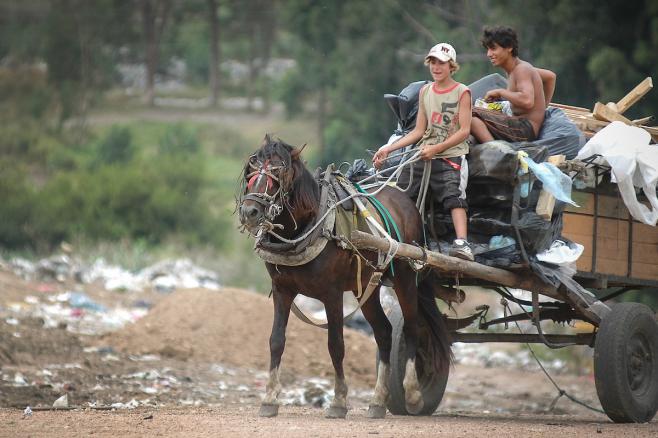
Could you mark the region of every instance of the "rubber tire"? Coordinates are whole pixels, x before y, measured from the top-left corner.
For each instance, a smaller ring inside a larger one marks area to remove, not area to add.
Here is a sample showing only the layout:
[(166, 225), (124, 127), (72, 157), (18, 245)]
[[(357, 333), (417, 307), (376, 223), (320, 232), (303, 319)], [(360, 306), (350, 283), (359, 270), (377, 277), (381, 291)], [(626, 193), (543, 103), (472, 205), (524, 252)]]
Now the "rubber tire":
[[(389, 316), (392, 327), (392, 346), (390, 359), (391, 363), (389, 382), (389, 398), (386, 406), (393, 415), (411, 415), (406, 411), (405, 398), (405, 393), (403, 385), (406, 363), (406, 353), (403, 329), (404, 320), (399, 306), (395, 306)], [(416, 365), (418, 376), (424, 403), (423, 409), (416, 416), (429, 416), (435, 412), (443, 397), (448, 379), (449, 370), (445, 374), (434, 372), (428, 374), (423, 372), (422, 356), (421, 346), (425, 344), (423, 339), (419, 339), (419, 351), (417, 352)]]
[[(617, 423), (642, 423), (651, 421), (658, 409), (658, 324), (651, 309), (639, 303), (621, 303), (613, 306), (611, 311), (602, 321), (596, 335), (594, 351), (594, 374), (597, 393), (602, 407), (610, 419)], [(633, 389), (629, 380), (631, 371), (640, 379)], [(637, 359), (639, 354), (644, 356), (644, 361)], [(632, 361), (633, 356), (636, 360)]]

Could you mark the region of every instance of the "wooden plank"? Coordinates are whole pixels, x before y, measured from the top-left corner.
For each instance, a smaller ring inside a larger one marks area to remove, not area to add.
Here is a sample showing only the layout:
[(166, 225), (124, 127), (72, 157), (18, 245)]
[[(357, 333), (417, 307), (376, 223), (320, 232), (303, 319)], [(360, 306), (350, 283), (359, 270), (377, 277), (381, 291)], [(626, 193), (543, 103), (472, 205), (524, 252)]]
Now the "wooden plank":
[[(658, 246), (658, 226), (652, 226), (635, 221), (633, 224), (633, 242), (645, 243), (650, 244), (654, 244)], [(656, 262), (658, 265), (658, 256)]]
[(594, 117), (597, 119), (610, 122), (615, 121), (619, 121), (624, 123), (628, 125), (633, 125), (631, 121), (625, 117), (618, 113), (613, 110), (607, 106), (599, 102), (598, 101), (595, 105), (593, 112)]
[(559, 108), (564, 110), (568, 110), (576, 112), (581, 112), (590, 113), (590, 110), (586, 108), (568, 105), (552, 102), (548, 106)]
[[(435, 251), (428, 251), (416, 246), (399, 242), (395, 257), (409, 258), (415, 260), (424, 260), (428, 264), (447, 272), (463, 274), (502, 285), (527, 290), (533, 290), (550, 297), (558, 299), (564, 298), (559, 295), (554, 287), (550, 286), (533, 276), (521, 276), (509, 271), (484, 265), (478, 263), (447, 256)], [(358, 249), (388, 251), (389, 247), (389, 240), (358, 231), (352, 231), (350, 240)]]
[[(552, 215), (555, 203), (555, 197), (547, 191), (542, 188), (538, 201), (536, 209), (536, 213), (541, 217), (546, 220), (551, 220)], [(565, 161), (567, 156), (560, 154), (562, 155), (555, 155), (548, 157), (548, 162), (556, 166)]]
[(633, 123), (637, 125), (645, 125), (648, 123), (652, 122), (655, 118), (653, 115), (651, 116), (649, 116), (637, 119), (632, 120), (632, 124)]
[(643, 97), (647, 92), (651, 90), (653, 86), (651, 77), (647, 77), (625, 96), (616, 103), (618, 113), (622, 114), (629, 108)]

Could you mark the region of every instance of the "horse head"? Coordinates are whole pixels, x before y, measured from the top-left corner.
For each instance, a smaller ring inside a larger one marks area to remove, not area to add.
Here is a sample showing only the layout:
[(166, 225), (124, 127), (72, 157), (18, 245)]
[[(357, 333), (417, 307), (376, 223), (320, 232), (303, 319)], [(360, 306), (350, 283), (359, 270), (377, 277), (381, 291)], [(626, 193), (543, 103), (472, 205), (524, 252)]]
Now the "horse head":
[(290, 232), (301, 222), (308, 220), (318, 209), (318, 186), (300, 158), (302, 148), (295, 148), (278, 139), (274, 140), (270, 135), (266, 135), (260, 148), (250, 156), (242, 172), (242, 186), (239, 202), (239, 217), (242, 224), (252, 235), (263, 229), (270, 230), (277, 228)]

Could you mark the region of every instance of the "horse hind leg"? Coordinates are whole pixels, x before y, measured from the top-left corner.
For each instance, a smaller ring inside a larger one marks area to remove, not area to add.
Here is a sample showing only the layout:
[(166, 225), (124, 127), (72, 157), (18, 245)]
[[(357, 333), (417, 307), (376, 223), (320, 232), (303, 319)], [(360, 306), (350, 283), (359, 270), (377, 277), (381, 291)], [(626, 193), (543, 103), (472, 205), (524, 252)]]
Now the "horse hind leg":
[(278, 398), (282, 388), (280, 381), (280, 365), (281, 359), (285, 345), (285, 333), (288, 321), (290, 309), (294, 295), (279, 293), (276, 289), (273, 291), (274, 313), (274, 317), (270, 341), (270, 355), (271, 353), (269, 378), (266, 387), (266, 393), (260, 407), (259, 414), (262, 417), (273, 417), (277, 416), (279, 407)]
[(370, 403), (367, 415), (370, 418), (384, 418), (386, 413), (386, 402), (389, 395), (389, 390), (388, 383), (390, 371), (390, 362), (391, 340), (392, 332), (391, 325), (382, 308), (379, 298), (379, 287), (362, 307), (363, 314), (372, 327), (379, 352), (379, 361), (377, 371), (377, 379), (373, 397)]
[(344, 352), (343, 325), (343, 308), (342, 291), (334, 294), (328, 294), (328, 298), (324, 303), (327, 316), (328, 326), (328, 347), (334, 368), (335, 374), (334, 397), (330, 405), (325, 414), (325, 418), (344, 419), (347, 413), (347, 398), (348, 388), (345, 379), (343, 367)]
[(424, 406), (424, 402), (416, 369), (416, 358), (418, 334), (418, 290), (415, 281), (415, 273), (408, 267), (399, 262), (395, 267), (396, 269), (396, 274), (394, 278), (394, 286), (404, 319), (403, 334), (405, 339), (406, 353), (407, 357), (403, 382), (403, 387), (405, 391), (405, 403), (407, 412), (413, 415), (419, 414), (422, 410)]

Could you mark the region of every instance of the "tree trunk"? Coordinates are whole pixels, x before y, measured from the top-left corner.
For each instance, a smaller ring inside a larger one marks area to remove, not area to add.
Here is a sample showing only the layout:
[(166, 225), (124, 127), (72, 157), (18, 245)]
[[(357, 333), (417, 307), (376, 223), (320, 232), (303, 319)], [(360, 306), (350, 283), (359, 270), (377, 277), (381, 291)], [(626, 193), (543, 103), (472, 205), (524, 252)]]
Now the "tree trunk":
[(209, 84), (211, 95), (210, 106), (216, 108), (218, 105), (220, 94), (220, 73), (219, 69), (220, 55), (220, 47), (219, 43), (220, 33), (218, 15), (217, 11), (218, 7), (217, 0), (207, 0), (209, 12), (210, 38), (210, 55), (209, 78)]
[(155, 94), (155, 77), (157, 70), (159, 59), (159, 45), (169, 12), (171, 3), (170, 0), (141, 0), (141, 7), (143, 34), (145, 49), (146, 79), (145, 100), (149, 106), (154, 106)]
[(248, 65), (247, 103), (247, 112), (254, 112), (254, 102), (256, 95), (256, 84), (258, 76), (258, 63), (256, 61), (258, 40), (256, 34), (257, 30), (252, 29), (250, 35), (250, 47)]

